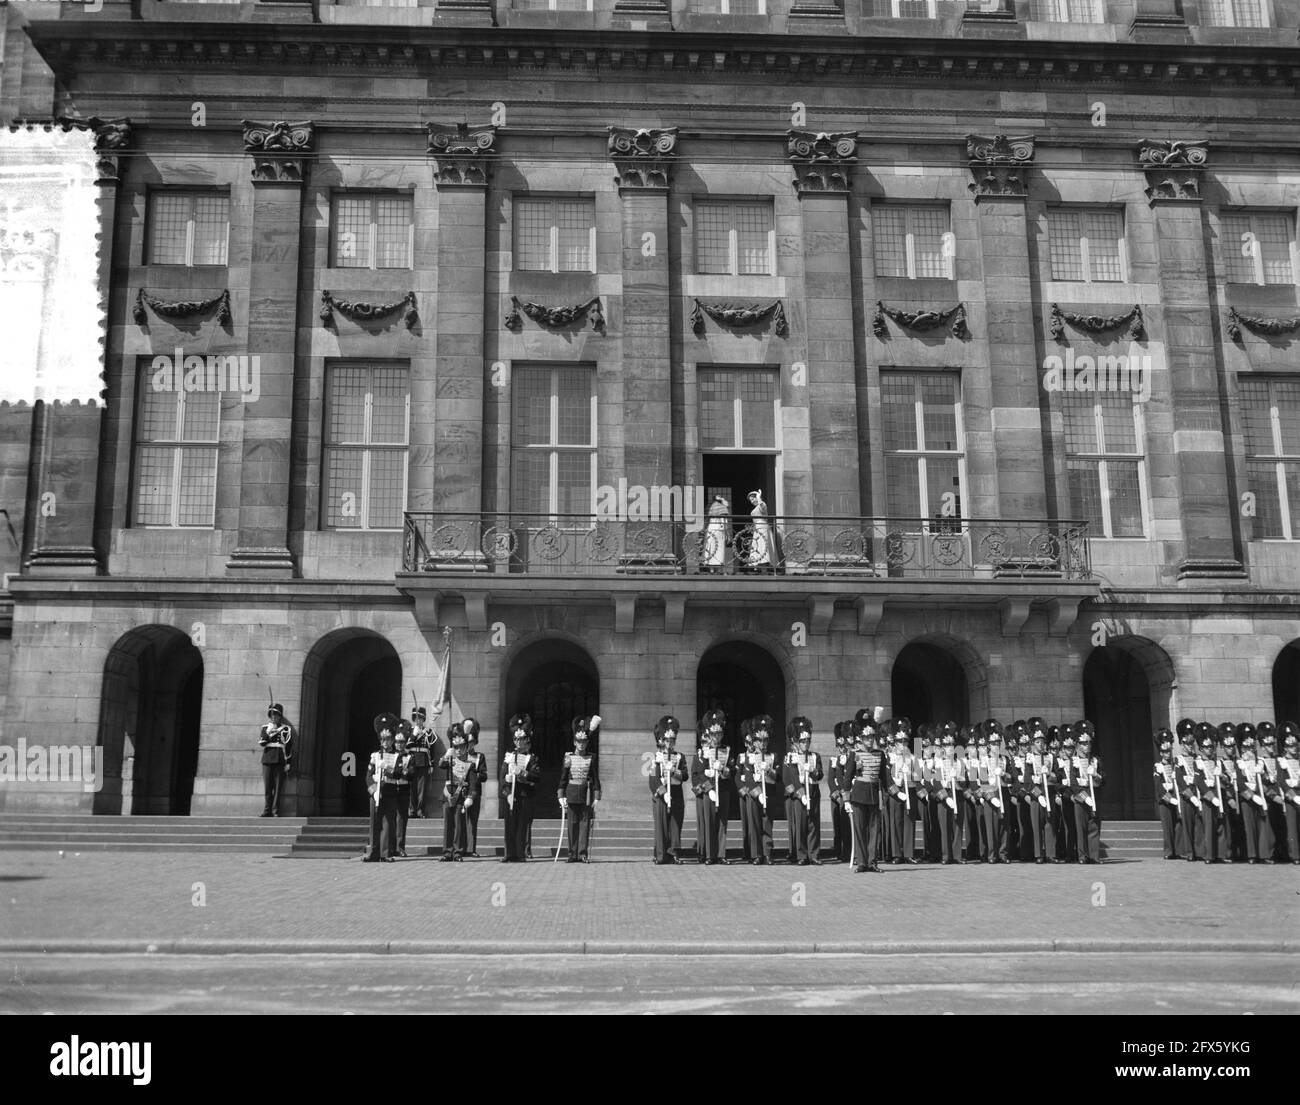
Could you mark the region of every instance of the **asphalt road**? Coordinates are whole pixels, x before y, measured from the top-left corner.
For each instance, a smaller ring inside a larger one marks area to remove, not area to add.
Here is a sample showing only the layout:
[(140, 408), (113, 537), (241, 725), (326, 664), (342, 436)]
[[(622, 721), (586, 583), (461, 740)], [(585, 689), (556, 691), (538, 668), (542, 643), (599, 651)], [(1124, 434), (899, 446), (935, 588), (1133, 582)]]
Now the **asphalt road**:
[(509, 1014), (738, 1014), (761, 1013), (973, 1014), (1295, 1014), (1300, 1012), (1300, 956), (1268, 953), (1055, 953), (952, 955), (622, 956), (568, 955), (452, 957), (360, 956), (0, 955), (0, 1012), (26, 1014), (381, 1014), (404, 1013)]

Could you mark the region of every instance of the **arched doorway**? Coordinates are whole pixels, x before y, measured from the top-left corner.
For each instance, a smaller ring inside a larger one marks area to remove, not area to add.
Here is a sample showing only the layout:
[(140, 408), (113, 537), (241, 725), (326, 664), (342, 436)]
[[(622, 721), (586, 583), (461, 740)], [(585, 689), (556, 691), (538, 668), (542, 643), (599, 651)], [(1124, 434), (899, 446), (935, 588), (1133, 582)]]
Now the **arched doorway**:
[(370, 802), (365, 787), (365, 766), (378, 743), (372, 726), (375, 715), (387, 711), (402, 714), (402, 666), (393, 645), (373, 631), (354, 628), (334, 631), (317, 642), (304, 663), (299, 747), (294, 766), (298, 784), (296, 812), (332, 816), (367, 816)]
[[(560, 810), (556, 794), (565, 752), (572, 750), (572, 721), (575, 716), (599, 714), (599, 676), (593, 660), (580, 646), (564, 640), (548, 639), (527, 645), (511, 662), (506, 677), (499, 728), (502, 738), (499, 743), (498, 766), (514, 745), (507, 726), (508, 718), (517, 713), (529, 713), (533, 722), (532, 752), (540, 757), (542, 776), (535, 793), (533, 814), (540, 818), (559, 818)], [(592, 745), (599, 773), (599, 734), (598, 730)], [(505, 797), (503, 793), (499, 800), (499, 817), (505, 814)]]
[[(765, 648), (748, 641), (730, 641), (715, 645), (706, 651), (697, 668), (697, 721), (708, 710), (721, 709), (727, 717), (725, 741), (734, 756), (743, 750), (740, 734), (740, 724), (744, 719), (760, 714), (769, 714), (775, 722), (768, 749), (780, 760), (786, 752), (786, 677), (778, 662)], [(691, 756), (694, 744), (693, 735), (686, 731), (679, 742), (679, 750)], [(784, 820), (784, 804), (769, 809), (775, 820)]]
[(1300, 723), (1300, 640), (1295, 640), (1282, 649), (1274, 663), (1272, 676), (1274, 719), (1277, 723), (1288, 721)]
[(93, 809), (96, 814), (186, 815), (190, 813), (200, 742), (203, 680), (203, 658), (188, 636), (172, 626), (151, 625), (130, 630), (116, 642), (105, 661), (97, 742), (104, 750), (104, 777), (102, 789), (95, 795)]
[(910, 718), (914, 728), (926, 722), (939, 723), (953, 721), (960, 725), (969, 724), (971, 719), (970, 690), (964, 665), (953, 652), (939, 644), (931, 642), (912, 642), (905, 646), (895, 659), (891, 674), (891, 708), (893, 716)]
[(1093, 649), (1083, 669), (1084, 716), (1096, 726), (1095, 750), (1106, 778), (1106, 785), (1098, 794), (1098, 811), (1102, 818), (1147, 820), (1155, 816), (1152, 764), (1155, 758), (1151, 739), (1155, 728), (1167, 723), (1167, 718), (1156, 724), (1150, 680), (1141, 657), (1134, 651), (1111, 644)]

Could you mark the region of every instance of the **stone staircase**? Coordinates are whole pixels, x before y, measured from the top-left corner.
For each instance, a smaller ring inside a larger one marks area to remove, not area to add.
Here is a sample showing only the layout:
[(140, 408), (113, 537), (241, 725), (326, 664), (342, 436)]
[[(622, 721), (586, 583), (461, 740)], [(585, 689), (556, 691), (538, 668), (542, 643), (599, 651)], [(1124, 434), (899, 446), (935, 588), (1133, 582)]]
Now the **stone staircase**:
[[(246, 852), (308, 858), (347, 858), (361, 855), (368, 835), (365, 817), (237, 817), (97, 816), (89, 814), (0, 813), (0, 850), (148, 851), (157, 852)], [(593, 860), (649, 860), (653, 855), (650, 819), (622, 820), (597, 818), (591, 853)], [(1158, 859), (1163, 855), (1159, 822), (1115, 821), (1103, 823), (1103, 857), (1113, 861)], [(442, 819), (411, 819), (407, 833), (407, 856), (439, 856), (442, 851)], [(484, 818), (480, 821), (478, 851), (482, 858), (502, 855), (504, 824), (501, 819)], [(533, 858), (552, 858), (560, 827), (559, 819), (534, 821)], [(695, 855), (694, 817), (689, 817), (683, 830), (682, 853), (689, 858)], [(728, 857), (739, 858), (740, 827), (733, 822), (728, 833)], [(774, 832), (775, 856), (785, 857), (785, 824), (778, 822)], [(829, 849), (831, 838), (828, 824), (823, 824), (823, 850)]]

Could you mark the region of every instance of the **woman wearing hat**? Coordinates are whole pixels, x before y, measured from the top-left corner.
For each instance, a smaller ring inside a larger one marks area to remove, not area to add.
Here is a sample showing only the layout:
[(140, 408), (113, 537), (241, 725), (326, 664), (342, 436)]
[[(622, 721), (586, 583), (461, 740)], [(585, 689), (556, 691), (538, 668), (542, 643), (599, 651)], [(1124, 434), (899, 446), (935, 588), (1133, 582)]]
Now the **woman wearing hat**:
[(701, 572), (718, 573), (722, 571), (725, 564), (726, 549), (731, 539), (730, 505), (723, 495), (717, 494), (708, 508), (708, 520), (705, 531), (704, 544), (700, 567)]
[(753, 490), (747, 497), (751, 507), (750, 513), (751, 517), (748, 546), (745, 555), (745, 565), (749, 570), (773, 572), (775, 564), (774, 548), (771, 528), (768, 521), (768, 509), (760, 490)]

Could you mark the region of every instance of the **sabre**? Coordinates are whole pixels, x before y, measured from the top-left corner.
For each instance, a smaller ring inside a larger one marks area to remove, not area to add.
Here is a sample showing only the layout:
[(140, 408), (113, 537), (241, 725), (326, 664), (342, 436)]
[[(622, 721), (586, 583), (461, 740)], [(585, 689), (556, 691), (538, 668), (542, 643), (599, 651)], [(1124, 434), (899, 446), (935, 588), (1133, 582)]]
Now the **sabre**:
[(553, 862), (558, 862), (558, 859), (564, 838), (564, 834), (567, 818), (567, 801), (562, 807), (562, 819)]

